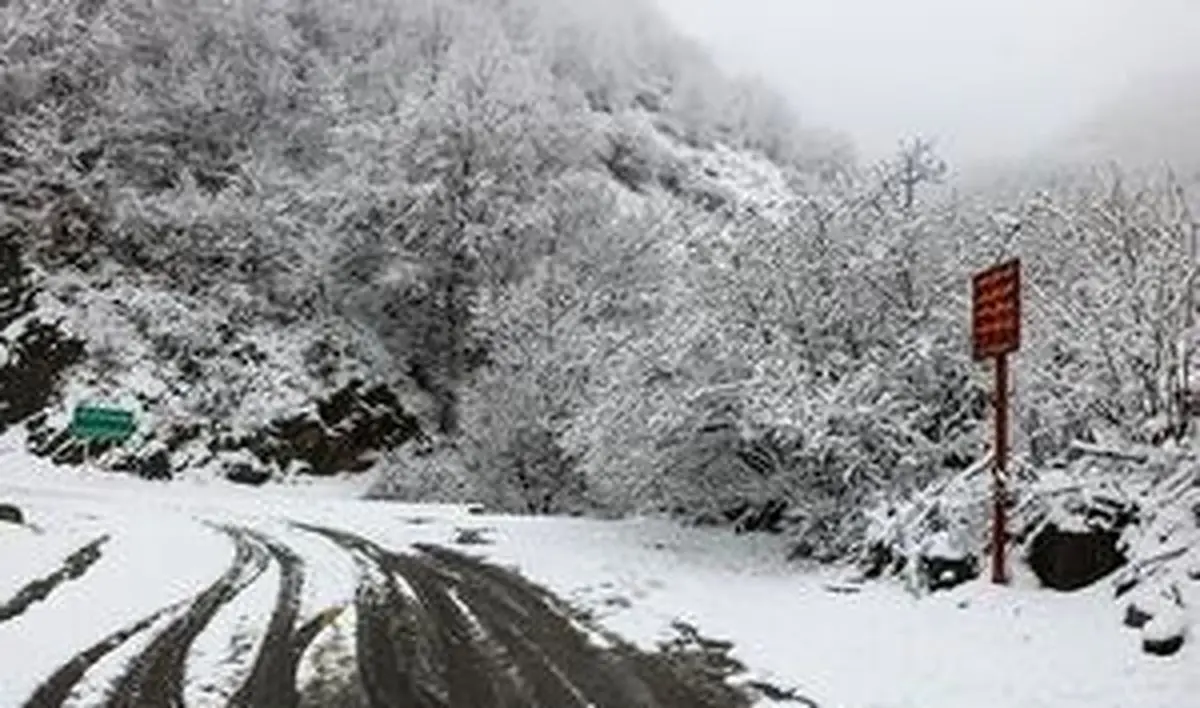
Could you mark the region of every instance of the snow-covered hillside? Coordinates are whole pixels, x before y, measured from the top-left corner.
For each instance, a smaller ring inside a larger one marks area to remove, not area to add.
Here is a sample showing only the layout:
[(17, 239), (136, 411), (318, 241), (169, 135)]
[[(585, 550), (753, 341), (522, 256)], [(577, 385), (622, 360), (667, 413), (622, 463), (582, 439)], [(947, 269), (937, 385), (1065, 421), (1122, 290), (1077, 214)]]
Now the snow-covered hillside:
[[(265, 467), (255, 477), (286, 472), (293, 457), (325, 472), (360, 468), (361, 455), (380, 457), (413, 433), (382, 445), (313, 426), (336, 397), (380, 390), (393, 418), (414, 419), (424, 433), (455, 436), (463, 390), (492, 347), (472, 334), (480, 294), (521, 286), (551, 241), (589, 205), (559, 198), (576, 183), (622, 199), (641, 188), (622, 163), (665, 160), (652, 178), (675, 209), (717, 210), (763, 189), (742, 182), (766, 178), (778, 193), (781, 174), (838, 168), (844, 147), (792, 122), (784, 104), (760, 85), (730, 79), (662, 22), (651, 5), (632, 1), (624, 10), (591, 12), (538, 0), (480, 8), (453, 0), (350, 8), (268, 1), (194, 9), (175, 2), (91, 4), (62, 0), (51, 3), (7, 2), (0, 12), (5, 34), (0, 93), (8, 109), (0, 119), (0, 225), (15, 250), (5, 267), (32, 268), (35, 309), (5, 323), (10, 344), (35, 321), (64, 337), (64, 356), (10, 423), (31, 422), (34, 450), (73, 463), (83, 455), (62, 433), (66, 417), (79, 402), (118, 404), (136, 411), (142, 427), (131, 447), (169, 455), (175, 473), (190, 471), (224, 448), (250, 448)], [(284, 438), (283, 447), (313, 447), (296, 437), (319, 438), (322, 448), (353, 447), (349, 453), (264, 454), (265, 438)], [(142, 466), (104, 453), (97, 462), (121, 468)], [(433, 37), (426, 53), (408, 37)], [(32, 349), (21, 354), (27, 364), (46, 353)]]

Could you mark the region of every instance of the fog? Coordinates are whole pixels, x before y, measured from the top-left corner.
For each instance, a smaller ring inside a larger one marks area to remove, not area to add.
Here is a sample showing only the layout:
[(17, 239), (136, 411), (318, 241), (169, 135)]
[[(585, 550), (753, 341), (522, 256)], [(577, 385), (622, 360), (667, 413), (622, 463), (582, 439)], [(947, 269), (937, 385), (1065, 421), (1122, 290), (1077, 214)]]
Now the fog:
[(1195, 0), (656, 0), (678, 27), (711, 49), (720, 62), (734, 72), (760, 74), (787, 95), (807, 121), (837, 128), (851, 135), (865, 158), (891, 151), (900, 137), (917, 133), (936, 138), (943, 153), (959, 164), (1017, 158), (1043, 148), (1141, 81), (1184, 66), (1200, 66), (1200, 3)]

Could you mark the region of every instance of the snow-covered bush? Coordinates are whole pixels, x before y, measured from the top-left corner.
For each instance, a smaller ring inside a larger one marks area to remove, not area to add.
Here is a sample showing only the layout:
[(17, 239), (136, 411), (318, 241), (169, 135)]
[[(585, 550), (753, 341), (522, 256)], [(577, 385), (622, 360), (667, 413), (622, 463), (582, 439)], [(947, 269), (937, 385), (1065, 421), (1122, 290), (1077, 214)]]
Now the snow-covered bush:
[(461, 452), (444, 440), (420, 445), (409, 445), (386, 454), (380, 462), (378, 475), (367, 494), (371, 498), (415, 502), (463, 503), (477, 501), (478, 483), (470, 475)]

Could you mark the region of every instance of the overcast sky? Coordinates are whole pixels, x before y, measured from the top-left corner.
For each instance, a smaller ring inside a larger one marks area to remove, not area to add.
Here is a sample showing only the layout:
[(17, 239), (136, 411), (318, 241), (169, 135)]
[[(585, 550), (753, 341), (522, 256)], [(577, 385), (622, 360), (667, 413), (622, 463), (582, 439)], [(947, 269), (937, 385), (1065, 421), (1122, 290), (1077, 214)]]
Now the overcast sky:
[(977, 160), (1019, 157), (1088, 115), (1095, 106), (1149, 72), (1200, 64), (1200, 0), (656, 0), (680, 29), (707, 45), (725, 66), (735, 71), (758, 73), (782, 90), (809, 120), (848, 132), (866, 157), (892, 149), (901, 135), (918, 133), (937, 137), (943, 152), (960, 165)]

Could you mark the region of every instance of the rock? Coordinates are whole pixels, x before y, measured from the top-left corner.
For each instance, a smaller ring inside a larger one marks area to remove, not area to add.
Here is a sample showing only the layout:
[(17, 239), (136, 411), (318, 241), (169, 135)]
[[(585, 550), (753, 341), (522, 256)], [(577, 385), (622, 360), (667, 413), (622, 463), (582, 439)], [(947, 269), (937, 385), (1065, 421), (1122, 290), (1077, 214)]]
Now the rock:
[(835, 594), (856, 594), (862, 591), (862, 587), (860, 584), (846, 583), (826, 583), (823, 588), (829, 592)]
[(1142, 630), (1142, 640), (1143, 650), (1148, 653), (1160, 656), (1169, 656), (1174, 654), (1182, 648), (1187, 632), (1187, 623), (1185, 614), (1180, 607), (1173, 607), (1168, 610), (1160, 613), (1150, 620)]
[(1157, 617), (1169, 617), (1181, 611), (1184, 605), (1182, 594), (1177, 586), (1173, 585), (1161, 586), (1149, 587), (1145, 586), (1132, 593), (1126, 607), (1125, 615), (1123, 621), (1126, 626), (1134, 628), (1145, 628)]
[(977, 558), (966, 549), (964, 543), (946, 527), (933, 532), (924, 542), (918, 560), (918, 572), (925, 586), (931, 591), (952, 588), (977, 577), (979, 573)]
[(150, 480), (169, 480), (172, 476), (172, 469), (170, 456), (166, 449), (159, 448), (140, 460), (138, 466), (138, 473), (140, 477)]
[(1116, 571), (1126, 563), (1126, 558), (1118, 548), (1120, 533), (1114, 530), (1068, 531), (1060, 529), (1054, 524), (1048, 524), (1031, 541), (1028, 559), (1031, 568), (1043, 586), (1056, 590), (1071, 591), (1086, 587)]
[(882, 541), (876, 541), (868, 547), (861, 562), (864, 577), (868, 579), (877, 579), (884, 575), (889, 569), (893, 568), (896, 556), (890, 545)]
[(356, 379), (324, 399), (316, 401), (315, 410), (273, 421), (244, 440), (228, 447), (249, 449), (261, 459), (286, 470), (297, 460), (304, 463), (310, 475), (330, 476), (345, 472), (360, 472), (372, 468), (381, 452), (394, 449), (410, 441), (420, 442), (424, 439), (417, 418), (406, 410), (393, 390), (385, 384), (366, 389), (362, 381)]
[[(5, 342), (9, 354), (7, 363), (0, 371), (0, 430), (42, 412), (50, 403), (57, 393), (62, 372), (82, 360), (84, 355), (84, 341), (67, 336), (56, 323), (34, 320), (25, 324), (19, 333)], [(44, 454), (31, 446), (37, 454)]]
[(457, 528), (453, 542), (460, 545), (489, 545), (494, 543), (485, 535), (493, 530), (489, 528)]
[(979, 573), (976, 559), (971, 556), (962, 558), (923, 557), (919, 559), (921, 578), (930, 591), (952, 588), (977, 577)]
[(741, 533), (763, 531), (776, 534), (782, 533), (784, 516), (788, 510), (789, 502), (781, 499), (773, 499), (758, 505), (749, 506), (737, 519), (735, 523), (735, 533)]
[(236, 483), (257, 486), (264, 484), (270, 477), (270, 472), (264, 466), (246, 461), (238, 461), (227, 464), (225, 468), (225, 478)]
[(1142, 628), (1154, 617), (1135, 602), (1131, 602), (1126, 606), (1126, 610), (1123, 622), (1125, 626), (1133, 628)]
[(4, 503), (0, 503), (0, 522), (4, 522), (16, 524), (24, 524), (24, 517), (19, 507), (12, 504)]

